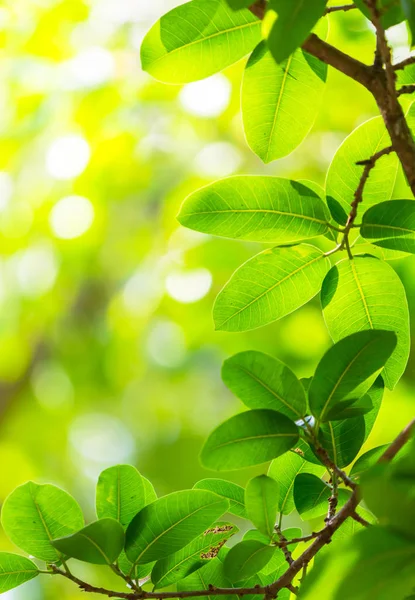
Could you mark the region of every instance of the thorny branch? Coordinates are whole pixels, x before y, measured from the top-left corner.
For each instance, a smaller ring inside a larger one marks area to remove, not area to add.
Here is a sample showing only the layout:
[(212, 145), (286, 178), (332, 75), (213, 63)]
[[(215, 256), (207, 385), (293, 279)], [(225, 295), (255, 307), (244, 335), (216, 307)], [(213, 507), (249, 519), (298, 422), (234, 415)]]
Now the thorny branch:
[[(198, 590), (163, 592), (150, 592), (140, 589), (129, 592), (120, 592), (94, 586), (83, 581), (70, 572), (61, 569), (55, 565), (50, 566), (50, 575), (59, 575), (73, 582), (83, 591), (102, 595), (111, 598), (117, 598), (123, 600), (169, 600), (174, 598), (183, 599), (194, 597), (205, 597), (214, 594), (215, 596), (236, 595), (240, 597), (251, 595), (262, 595), (269, 600), (277, 597), (279, 591), (285, 588), (297, 594), (297, 588), (293, 586), (294, 579), (301, 571), (305, 572), (309, 563), (321, 549), (330, 542), (333, 535), (347, 519), (351, 518), (366, 526), (371, 525), (355, 512), (360, 502), (359, 489), (356, 485), (347, 503), (334, 515), (326, 523), (324, 528), (305, 537), (286, 540), (282, 534), (277, 546), (287, 549), (287, 545), (302, 542), (314, 541), (297, 559), (293, 560), (290, 552), (289, 567), (285, 573), (276, 581), (270, 585), (249, 587), (231, 588), (218, 588), (211, 585), (206, 589)], [(395, 439), (380, 458), (378, 462), (388, 462), (394, 459), (399, 452), (410, 439), (415, 430), (415, 418), (404, 429)]]

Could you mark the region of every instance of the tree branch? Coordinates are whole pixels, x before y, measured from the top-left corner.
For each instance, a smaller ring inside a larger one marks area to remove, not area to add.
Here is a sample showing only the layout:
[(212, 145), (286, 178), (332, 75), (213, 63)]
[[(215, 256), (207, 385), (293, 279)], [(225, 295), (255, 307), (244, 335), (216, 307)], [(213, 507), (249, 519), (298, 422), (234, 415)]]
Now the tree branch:
[(357, 7), (353, 4), (348, 4), (344, 5), (334, 6), (326, 8), (325, 13), (323, 14), (328, 14), (341, 11), (345, 12), (356, 9)]

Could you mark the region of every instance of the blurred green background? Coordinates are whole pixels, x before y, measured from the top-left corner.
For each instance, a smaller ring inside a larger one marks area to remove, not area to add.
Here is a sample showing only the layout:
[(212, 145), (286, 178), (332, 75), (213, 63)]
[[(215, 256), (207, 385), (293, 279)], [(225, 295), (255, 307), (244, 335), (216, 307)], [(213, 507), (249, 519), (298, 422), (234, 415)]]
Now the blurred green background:
[[(215, 333), (210, 310), (216, 294), (237, 266), (258, 251), (259, 245), (211, 238), (181, 228), (174, 218), (187, 193), (218, 178), (238, 173), (258, 173), (308, 179), (324, 185), (325, 172), (338, 145), (353, 128), (378, 112), (368, 93), (331, 70), (323, 109), (308, 139), (290, 156), (265, 167), (249, 150), (244, 139), (239, 106), (239, 93), (244, 61), (208, 80), (179, 87), (162, 85), (140, 70), (139, 45), (151, 23), (180, 2), (173, 0), (12, 0), (0, 3), (0, 465), (0, 502), (18, 485), (29, 479), (61, 485), (79, 499), (89, 519), (93, 518), (94, 485), (100, 471), (111, 464), (131, 462), (153, 482), (159, 495), (192, 486), (198, 478), (215, 475), (200, 468), (197, 454), (210, 429), (242, 407), (220, 381), (220, 366), (226, 356), (247, 349), (260, 349), (281, 358), (301, 376), (308, 376), (330, 343), (317, 300), (277, 323), (245, 334)], [(415, 375), (412, 357), (405, 376), (394, 393), (387, 393), (375, 429), (364, 449), (386, 442), (413, 416)], [(329, 41), (365, 61), (373, 57), (373, 36), (366, 21), (355, 11), (331, 16)], [(85, 597), (70, 584), (37, 580), (4, 596), (7, 600), (74, 599)], [(393, 262), (404, 283), (412, 310), (415, 302), (415, 257)], [(397, 58), (408, 55), (406, 30), (399, 26), (388, 32)], [(228, 476), (242, 485), (253, 474), (248, 470)], [(99, 568), (91, 576), (100, 583), (106, 579)], [(2, 550), (12, 546), (1, 536)]]

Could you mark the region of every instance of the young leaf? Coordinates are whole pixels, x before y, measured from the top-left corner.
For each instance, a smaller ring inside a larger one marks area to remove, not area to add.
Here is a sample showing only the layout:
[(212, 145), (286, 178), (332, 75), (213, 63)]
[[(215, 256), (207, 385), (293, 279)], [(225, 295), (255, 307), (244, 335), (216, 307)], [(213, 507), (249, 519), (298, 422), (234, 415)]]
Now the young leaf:
[(369, 398), (372, 405), (372, 410), (364, 415), (351, 418), (342, 421), (337, 420), (322, 424), (319, 430), (318, 437), (321, 444), (327, 451), (331, 459), (341, 468), (348, 466), (355, 458), (368, 437), (372, 429), (380, 408), (383, 396), (384, 386), (382, 378), (378, 377), (374, 384), (370, 389), (366, 395)]
[(229, 500), (229, 507), (228, 512), (242, 518), (247, 518), (245, 507), (244, 488), (232, 482), (220, 479), (211, 478), (205, 479), (198, 482), (194, 485), (194, 489), (201, 489), (210, 491)]
[(250, 480), (247, 485), (245, 493), (245, 501), (247, 513), (250, 520), (261, 533), (268, 537), (268, 541), (273, 537), (276, 520), (279, 498), (279, 487), (277, 482), (273, 479), (265, 475), (260, 475)]
[[(328, 170), (326, 184), (327, 202), (333, 217), (339, 224), (344, 225), (350, 212), (352, 202), (363, 172), (363, 167), (355, 164), (359, 161), (366, 160), (379, 150), (390, 145), (391, 141), (381, 117), (376, 117), (364, 123), (354, 130), (344, 141), (337, 151)], [(392, 198), (398, 171), (400, 170), (399, 161), (394, 153), (380, 158), (371, 172), (363, 192), (363, 207), (369, 207)]]
[(255, 256), (240, 267), (233, 275), (216, 299), (213, 312), (216, 329), (226, 331), (243, 331), (256, 328), (275, 321), (292, 312), (306, 303), (317, 294), (330, 265), (329, 259), (319, 249), (309, 245), (302, 245), (294, 247), (268, 249)]
[(343, 260), (332, 268), (323, 283), (321, 298), (324, 317), (332, 338), (337, 341), (354, 332), (372, 329), (391, 330), (397, 335), (397, 345), (386, 364), (382, 375), (387, 387), (392, 389), (403, 374), (408, 360), (410, 347), (409, 330), (409, 312), (404, 287), (392, 267), (385, 262), (375, 258), (364, 256), (350, 260)]
[(261, 352), (253, 351), (247, 351), (234, 355), (225, 361), (222, 368), (222, 379), (231, 391), (249, 408), (263, 408), (275, 410), (294, 420), (305, 418), (307, 410), (307, 403), (304, 388), (291, 370), (279, 360)]
[(107, 517), (118, 520), (125, 529), (132, 519), (141, 509), (146, 504), (145, 499), (145, 492), (143, 479), (135, 467), (128, 465), (118, 465), (104, 470), (100, 475), (98, 481), (96, 495), (96, 510), (98, 518), (103, 519)]
[(373, 244), (381, 247), (413, 254), (415, 254), (415, 202), (412, 200), (394, 200), (381, 203), (372, 207), (363, 214), (360, 232), (362, 236)]
[[(271, 559), (261, 570), (259, 574), (267, 577), (273, 574), (283, 566), (286, 566), (286, 559), (283, 550), (280, 548), (276, 548)], [(244, 535), (243, 540), (256, 540), (266, 545), (269, 545), (269, 538), (261, 533), (257, 530), (248, 530)], [(283, 536), (288, 540), (301, 537), (302, 533), (301, 529), (297, 528), (289, 528), (282, 531)], [(293, 552), (296, 548), (298, 544), (290, 544), (289, 549)], [(274, 539), (278, 539), (276, 533)], [(271, 580), (276, 582), (276, 579)]]
[(185, 547), (163, 559), (156, 562), (151, 574), (151, 579), (154, 585), (155, 590), (168, 586), (186, 577), (205, 565), (208, 561), (215, 558), (226, 541), (239, 531), (235, 525), (228, 523), (217, 523)]
[(170, 494), (159, 499), (142, 509), (133, 519), (127, 529), (125, 550), (128, 558), (132, 563), (143, 564), (161, 559), (181, 549), (202, 533), (229, 509), (229, 502), (213, 493), (208, 491), (198, 490), (185, 490)]
[(330, 218), (329, 212), (320, 197), (314, 191), (302, 184), (295, 181), (276, 177), (254, 176), (235, 176), (215, 182), (192, 193), (185, 201), (178, 216), (178, 220), (183, 226), (201, 232), (229, 238), (263, 242), (275, 242), (284, 244), (318, 236), (327, 232), (327, 222)]
[[(195, 591), (207, 589), (209, 586), (223, 588), (227, 588), (231, 587), (231, 584), (225, 575), (223, 562), (218, 558), (214, 558), (207, 563), (204, 567), (196, 571), (177, 583), (177, 591), (182, 591), (195, 590)], [(232, 600), (233, 596), (216, 595), (212, 592), (207, 598), (211, 600)]]
[(259, 43), (261, 36), (261, 23), (249, 10), (232, 11), (222, 0), (193, 0), (175, 8), (163, 16), (150, 30), (145, 37), (141, 47), (141, 56), (142, 68), (157, 79), (167, 83), (181, 84), (205, 78), (222, 70), (240, 59), (247, 54)]
[(264, 410), (252, 410), (237, 415), (224, 422), (211, 433), (202, 449), (201, 462), (206, 468), (221, 471), (237, 469), (264, 463), (283, 454), (296, 444), (299, 438), (298, 427), (285, 416), (275, 411), (262, 409)]
[(295, 508), (293, 492), (294, 490), (294, 483), (296, 476), (302, 473), (310, 473), (320, 477), (324, 474), (325, 470), (323, 466), (310, 463), (294, 452), (289, 452), (271, 461), (268, 472), (268, 476), (276, 480), (279, 486), (279, 498), (278, 511), (283, 515), (289, 515)]
[(304, 42), (319, 19), (323, 16), (327, 2), (327, 0), (292, 0), (288, 2), (285, 0), (270, 0), (270, 8), (277, 13), (277, 19), (272, 28), (268, 38), (268, 44), (271, 52), (277, 63), (280, 63), (291, 55)]
[(350, 477), (354, 479), (358, 479), (362, 474), (377, 463), (380, 458), (385, 452), (389, 445), (385, 444), (374, 448), (368, 451), (358, 458), (358, 460), (354, 463), (350, 472)]
[(275, 547), (267, 545), (257, 540), (247, 540), (239, 543), (232, 547), (225, 558), (224, 565), (224, 572), (226, 577), (233, 583), (248, 579), (256, 574), (271, 560), (275, 550)]
[(53, 546), (59, 550), (63, 555), (89, 563), (100, 565), (111, 565), (119, 556), (124, 546), (125, 537), (123, 527), (117, 520), (110, 518), (103, 518), (88, 525), (80, 531), (68, 536), (57, 539), (52, 542)]
[(25, 557), (10, 553), (2, 552), (0, 554), (0, 593), (3, 593), (17, 587), (34, 578), (39, 574), (37, 566), (32, 561)]
[(250, 56), (244, 74), (242, 89), (242, 110), (245, 134), (250, 148), (266, 163), (281, 158), (291, 153), (303, 140), (309, 132), (315, 120), (321, 106), (327, 74), (327, 65), (299, 49), (280, 64), (276, 63), (265, 42), (261, 42)]
[(309, 389), (309, 402), (312, 413), (320, 423), (330, 420), (330, 411), (340, 405), (345, 406), (352, 404), (364, 395), (369, 389), (396, 346), (396, 336), (393, 332), (380, 330), (366, 330), (352, 334), (338, 342), (324, 355), (317, 368)]
[(6, 499), (2, 508), (1, 521), (6, 534), (14, 544), (29, 554), (47, 562), (59, 562), (60, 554), (53, 546), (51, 541), (62, 536), (71, 534), (84, 526), (84, 520), (81, 509), (74, 499), (64, 491), (53, 485), (40, 485), (33, 482), (28, 482), (14, 490)]

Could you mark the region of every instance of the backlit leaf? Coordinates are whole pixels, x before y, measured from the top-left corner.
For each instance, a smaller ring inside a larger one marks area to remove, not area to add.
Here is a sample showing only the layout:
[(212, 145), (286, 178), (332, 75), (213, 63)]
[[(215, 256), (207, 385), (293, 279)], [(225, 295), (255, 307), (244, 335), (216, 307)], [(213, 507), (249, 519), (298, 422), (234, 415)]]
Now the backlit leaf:
[(383, 202), (372, 207), (363, 214), (362, 225), (360, 232), (362, 236), (373, 244), (385, 248), (415, 254), (415, 202), (412, 200), (392, 200), (394, 201)]
[(222, 379), (229, 389), (250, 408), (265, 408), (275, 410), (295, 420), (303, 418), (306, 414), (307, 408), (306, 396), (303, 387), (293, 372), (279, 360), (261, 352), (253, 351), (247, 351), (232, 356), (224, 362), (222, 370)]
[(32, 482), (28, 482), (14, 490), (5, 501), (2, 508), (1, 521), (7, 536), (20, 548), (31, 555), (47, 562), (59, 562), (60, 555), (50, 542), (54, 539), (71, 534), (83, 527), (84, 519), (80, 507), (72, 497), (60, 488), (49, 484), (41, 485)]
[(409, 312), (404, 287), (392, 267), (385, 262), (375, 258), (364, 256), (358, 256), (351, 260), (342, 260), (332, 268), (323, 283), (321, 296), (324, 317), (332, 338), (337, 341), (354, 332), (372, 329), (390, 330), (396, 333), (397, 345), (389, 359), (382, 374), (386, 386), (391, 389), (395, 386), (405, 370), (409, 354)]
[(380, 330), (366, 330), (352, 334), (338, 342), (326, 352), (318, 366), (309, 388), (309, 401), (312, 414), (321, 422), (330, 420), (330, 412), (334, 407), (350, 405), (363, 396), (369, 389), (396, 346), (396, 335), (392, 332)]
[(276, 521), (277, 512), (279, 500), (279, 487), (277, 482), (273, 479), (265, 475), (260, 475), (250, 480), (247, 485), (245, 493), (245, 502), (248, 517), (257, 529), (271, 540), (274, 533), (274, 528)]
[(53, 546), (59, 550), (63, 555), (74, 558), (89, 563), (101, 565), (111, 565), (119, 556), (124, 546), (125, 537), (123, 527), (117, 520), (110, 518), (103, 518), (88, 525), (80, 531), (68, 536), (53, 541)]
[(235, 176), (215, 182), (192, 193), (185, 201), (178, 216), (179, 222), (184, 226), (201, 232), (229, 238), (263, 242), (275, 242), (284, 244), (318, 236), (327, 232), (327, 222), (330, 218), (329, 212), (320, 197), (314, 191), (302, 184), (292, 180), (275, 177), (255, 176)]
[(275, 411), (263, 409), (248, 411), (230, 418), (214, 430), (208, 438), (202, 450), (201, 461), (206, 468), (222, 471), (242, 468), (263, 463), (283, 454), (296, 444), (299, 438), (298, 429), (295, 424), (285, 416)]
[(298, 48), (290, 57), (278, 64), (275, 61), (264, 41), (254, 50), (248, 61), (244, 74), (242, 92), (242, 111), (247, 141), (253, 151), (266, 163), (288, 155), (300, 144), (309, 132), (321, 106), (327, 74), (327, 65)]
[(3, 593), (17, 587), (34, 578), (39, 574), (38, 569), (32, 561), (25, 557), (10, 553), (2, 552), (0, 554), (0, 593)]
[(217, 297), (213, 312), (216, 329), (226, 331), (242, 331), (256, 328), (275, 321), (292, 312), (307, 302), (316, 295), (330, 266), (329, 259), (318, 249), (310, 245), (303, 244), (295, 247), (273, 248), (260, 253), (245, 263), (237, 270)]
[(257, 574), (271, 559), (275, 551), (275, 547), (267, 545), (257, 540), (244, 540), (231, 548), (226, 557), (224, 563), (224, 568), (225, 576), (233, 583), (247, 579)]
[(139, 473), (133, 466), (125, 465), (118, 465), (105, 470), (100, 474), (97, 486), (96, 501), (96, 509), (98, 518), (103, 519), (107, 517), (115, 519), (125, 528), (145, 504), (145, 491), (142, 477)]
[(138, 564), (143, 564), (161, 559), (181, 549), (202, 533), (227, 511), (229, 506), (228, 501), (211, 492), (200, 490), (185, 490), (167, 495), (144, 507), (133, 519), (127, 529), (126, 536), (126, 553), (129, 560)]
[(150, 30), (145, 37), (141, 47), (141, 55), (142, 69), (163, 82), (180, 84), (205, 78), (221, 70), (237, 61), (250, 52), (261, 39), (261, 23), (249, 10), (232, 11), (222, 0), (193, 0), (175, 8), (163, 16)]
[(232, 482), (220, 479), (212, 478), (205, 479), (198, 482), (194, 485), (194, 489), (202, 489), (211, 491), (229, 500), (229, 507), (228, 512), (235, 515), (243, 518), (247, 518), (245, 507), (245, 501), (244, 497), (245, 491), (242, 487)]

